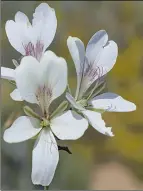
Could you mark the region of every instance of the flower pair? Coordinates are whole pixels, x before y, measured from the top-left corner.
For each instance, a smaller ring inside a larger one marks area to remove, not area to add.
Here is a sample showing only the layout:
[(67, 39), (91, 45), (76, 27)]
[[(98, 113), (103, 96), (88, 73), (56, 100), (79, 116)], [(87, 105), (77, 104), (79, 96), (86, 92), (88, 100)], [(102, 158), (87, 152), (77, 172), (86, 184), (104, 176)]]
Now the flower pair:
[(86, 50), (82, 41), (75, 37), (69, 37), (67, 41), (67, 45), (75, 65), (77, 76), (77, 86), (74, 98), (68, 91), (66, 94), (66, 100), (60, 104), (58, 108), (52, 114), (50, 108), (52, 102), (66, 91), (68, 81), (67, 66), (65, 59), (57, 56), (51, 51), (45, 51), (52, 41), (56, 31), (57, 22), (54, 10), (49, 7), (46, 3), (42, 3), (37, 7), (33, 16), (32, 25), (29, 22), (28, 18), (23, 13), (19, 12), (15, 15), (15, 21), (7, 21), (6, 26), (6, 32), (11, 45), (24, 56), (15, 70), (2, 67), (2, 78), (15, 81), (17, 88), (10, 94), (12, 98), (17, 101), (21, 101), (24, 100), (33, 104), (38, 104), (41, 110), (41, 115), (36, 114), (31, 108), (25, 108), (26, 116), (19, 117), (4, 133), (4, 139), (6, 142), (13, 143), (24, 141), (36, 136), (37, 136), (32, 155), (32, 182), (35, 184), (40, 184), (44, 186), (49, 185), (53, 178), (59, 158), (58, 145), (57, 147), (56, 138), (63, 140), (74, 140), (80, 138), (84, 133), (88, 127), (89, 122), (95, 129), (101, 133), (109, 136), (113, 136), (111, 128), (106, 126), (101, 114), (106, 111), (111, 111), (121, 112), (132, 111), (136, 109), (135, 104), (125, 100), (122, 97), (112, 93), (101, 93), (104, 87), (104, 77), (113, 67), (116, 61), (118, 50), (116, 43), (113, 41), (109, 41), (107, 33), (103, 30), (101, 30), (94, 34), (87, 45)]

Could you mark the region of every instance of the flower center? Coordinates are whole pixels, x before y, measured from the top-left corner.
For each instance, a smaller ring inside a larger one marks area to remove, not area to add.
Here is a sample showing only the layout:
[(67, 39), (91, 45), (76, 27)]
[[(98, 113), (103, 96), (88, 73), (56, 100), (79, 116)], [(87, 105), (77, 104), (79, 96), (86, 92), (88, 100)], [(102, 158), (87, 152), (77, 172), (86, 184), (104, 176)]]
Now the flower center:
[(38, 90), (37, 88), (36, 97), (37, 99), (41, 108), (42, 112), (47, 119), (49, 118), (49, 108), (51, 101), (52, 96), (52, 92), (51, 88), (48, 87), (44, 85), (45, 86), (39, 86)]
[(43, 118), (40, 124), (41, 127), (44, 128), (48, 126), (49, 126), (50, 122), (45, 118)]
[(22, 46), (24, 47), (26, 56), (29, 56), (30, 55), (34, 57), (35, 57), (39, 62), (41, 58), (43, 53), (44, 45), (45, 44), (41, 43), (42, 42), (38, 40), (35, 46), (30, 42), (27, 44)]
[(88, 104), (87, 105), (87, 100), (83, 99), (76, 102), (82, 106), (82, 107), (86, 107)]

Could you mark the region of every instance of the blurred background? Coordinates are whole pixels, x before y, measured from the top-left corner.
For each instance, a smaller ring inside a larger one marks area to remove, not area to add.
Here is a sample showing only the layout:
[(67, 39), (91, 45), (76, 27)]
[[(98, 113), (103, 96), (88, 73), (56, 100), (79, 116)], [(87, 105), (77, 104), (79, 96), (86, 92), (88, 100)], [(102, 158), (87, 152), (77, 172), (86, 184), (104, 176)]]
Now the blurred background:
[[(119, 50), (119, 55), (116, 63), (113, 69), (108, 73), (107, 80), (108, 91), (116, 93), (133, 102), (137, 105), (137, 110), (129, 113), (105, 113), (103, 116), (107, 124), (113, 127), (114, 137), (112, 138), (102, 135), (92, 128), (89, 128), (81, 139), (74, 141), (61, 142), (60, 145), (68, 145), (72, 155), (60, 150), (60, 161), (53, 180), (49, 189), (83, 190), (87, 189), (98, 190), (127, 190), (125, 189), (133, 190), (137, 189), (143, 190), (143, 2), (141, 1), (50, 1), (46, 1), (56, 12), (58, 23), (56, 35), (54, 40), (49, 49), (53, 51), (59, 56), (64, 57), (67, 61), (69, 69), (69, 80), (70, 86), (74, 92), (76, 85), (76, 75), (74, 65), (66, 45), (66, 41), (69, 35), (80, 38), (86, 45), (93, 34), (101, 29), (105, 29), (109, 35), (109, 39), (113, 40), (118, 44)], [(2, 140), (2, 159), (1, 163), (2, 173), (2, 182), (1, 180), (2, 190), (30, 190), (43, 189), (42, 187), (32, 185), (31, 178), (31, 156), (34, 140), (30, 140), (19, 144), (7, 144)], [(31, 20), (35, 7), (44, 1), (2, 1), (2, 21), (1, 25), (2, 29), (2, 66), (13, 68), (12, 59), (20, 60), (21, 56), (17, 51), (13, 49), (8, 41), (5, 31), (5, 22), (10, 19), (14, 20), (14, 16), (17, 11), (23, 11)], [(8, 96), (15, 87), (6, 80), (2, 80), (2, 135), (5, 128), (9, 127), (17, 117), (23, 114), (22, 108), (25, 103), (15, 102)]]

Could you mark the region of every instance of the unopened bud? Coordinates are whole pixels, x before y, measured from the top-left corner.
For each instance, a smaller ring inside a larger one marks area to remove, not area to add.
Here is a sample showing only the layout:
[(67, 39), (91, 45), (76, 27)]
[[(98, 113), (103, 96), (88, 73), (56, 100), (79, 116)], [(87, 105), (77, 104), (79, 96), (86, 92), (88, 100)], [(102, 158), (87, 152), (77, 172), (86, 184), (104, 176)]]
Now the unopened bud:
[(18, 67), (19, 66), (18, 62), (14, 59), (12, 59), (12, 61), (15, 67)]
[(23, 108), (26, 115), (32, 117), (36, 118), (40, 120), (41, 120), (41, 117), (36, 113), (28, 106), (24, 106)]

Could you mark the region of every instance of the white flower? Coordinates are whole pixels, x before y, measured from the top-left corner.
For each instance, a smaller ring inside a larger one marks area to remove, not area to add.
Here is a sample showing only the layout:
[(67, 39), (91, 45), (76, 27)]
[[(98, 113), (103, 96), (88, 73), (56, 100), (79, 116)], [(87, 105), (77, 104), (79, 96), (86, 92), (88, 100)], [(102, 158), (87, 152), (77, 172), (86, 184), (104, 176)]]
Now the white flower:
[(49, 45), (50, 45), (54, 38), (57, 26), (57, 21), (54, 9), (53, 9), (46, 3), (42, 3), (35, 9), (35, 14), (34, 12), (33, 16), (32, 24), (30, 23), (28, 18), (24, 13), (20, 12), (20, 11), (16, 13), (15, 17), (15, 21), (11, 20), (7, 20), (5, 27), (6, 33), (10, 43), (15, 49), (23, 55), (30, 55), (40, 60), (44, 52)]
[[(9, 40), (9, 41), (14, 48), (23, 55), (25, 56), (30, 55), (34, 57), (35, 57), (39, 62), (42, 57), (47, 47), (50, 45), (54, 38), (57, 26), (57, 21), (54, 9), (50, 8), (50, 6), (46, 3), (42, 3), (35, 9), (35, 13), (33, 15), (32, 26), (30, 23), (28, 18), (25, 14), (21, 12), (17, 12), (15, 16), (15, 21), (11, 20), (7, 20), (5, 27), (6, 33)], [(15, 74), (14, 69), (7, 68), (5, 67), (1, 67), (1, 78), (15, 81)], [(17, 101), (21, 101), (23, 100), (20, 94), (16, 88), (10, 95), (13, 99)]]
[(66, 62), (63, 58), (57, 57), (52, 51), (47, 51), (41, 59), (40, 64), (35, 58), (31, 56), (27, 56), (22, 59), (20, 64), (15, 70), (15, 79), (18, 89), (24, 100), (31, 103), (35, 103), (39, 105), (42, 111), (43, 116), (39, 119), (33, 117), (23, 116), (19, 117), (13, 124), (13, 125), (4, 132), (4, 141), (11, 143), (15, 143), (27, 140), (39, 134), (38, 139), (36, 140), (32, 155), (32, 180), (33, 184), (40, 184), (44, 186), (49, 185), (52, 180), (58, 163), (59, 157), (58, 147), (53, 132), (60, 140), (73, 140), (77, 139), (83, 135), (88, 126), (87, 120), (82, 117), (74, 111), (68, 111), (54, 117), (53, 118), (49, 112), (49, 107), (52, 101), (64, 93), (67, 85), (67, 66)]
[[(104, 121), (102, 120), (100, 111), (107, 111), (126, 112), (135, 110), (136, 108), (135, 104), (125, 100), (120, 96), (116, 94), (110, 93), (105, 93), (94, 97), (89, 99), (84, 98), (85, 94), (90, 86), (95, 82), (98, 82), (99, 79), (112, 69), (116, 61), (118, 53), (118, 49), (117, 44), (113, 41), (108, 41), (108, 36), (105, 30), (101, 30), (94, 34), (88, 43), (85, 51), (84, 45), (82, 41), (75, 37), (69, 37), (67, 41), (67, 45), (75, 65), (77, 76), (77, 87), (75, 96), (75, 100), (70, 94), (67, 93), (66, 97), (73, 107), (83, 114), (88, 120), (91, 125), (97, 130), (101, 133), (111, 136), (113, 136), (113, 134), (110, 127), (107, 128)], [(100, 93), (99, 91), (95, 96)]]

